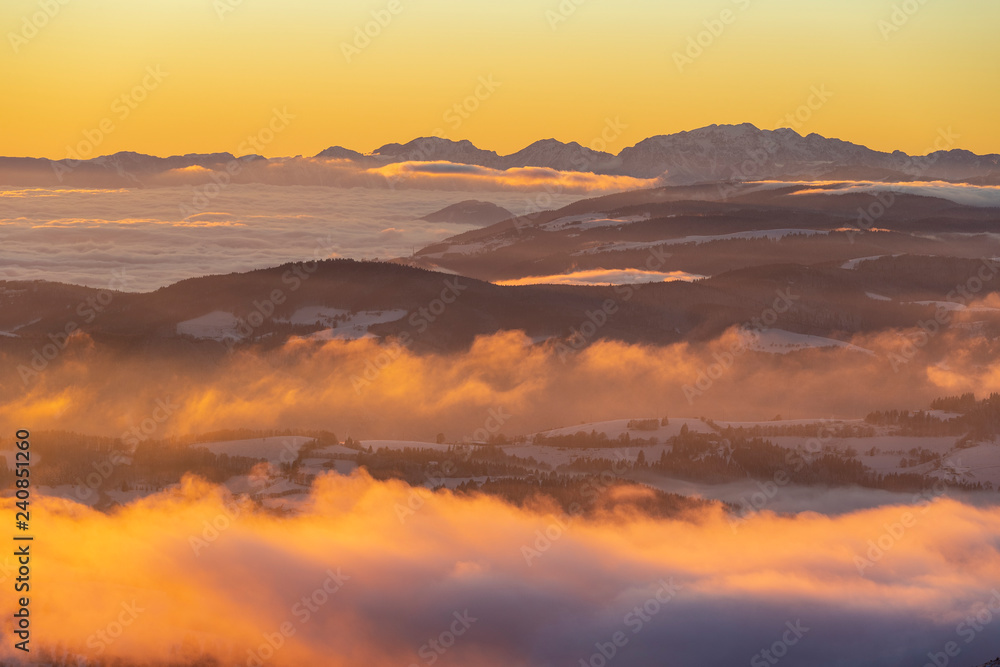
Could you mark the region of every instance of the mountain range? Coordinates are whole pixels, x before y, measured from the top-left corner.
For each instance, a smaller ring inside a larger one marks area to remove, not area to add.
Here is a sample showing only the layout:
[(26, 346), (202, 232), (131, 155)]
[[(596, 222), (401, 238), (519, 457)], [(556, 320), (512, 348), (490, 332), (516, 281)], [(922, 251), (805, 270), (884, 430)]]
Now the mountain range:
[[(367, 154), (334, 145), (312, 157), (268, 158), (256, 155), (238, 157), (228, 153), (192, 154), (163, 158), (124, 151), (90, 159), (0, 158), (0, 183), (8, 185), (76, 185), (126, 187), (160, 184), (156, 177), (177, 170), (204, 171), (204, 179), (235, 164), (305, 161), (311, 162), (342, 161), (366, 170), (395, 163), (439, 161), (502, 170), (533, 167), (640, 178), (663, 177), (663, 183), (679, 185), (713, 181), (743, 181), (773, 179), (949, 180), (978, 184), (1000, 184), (1000, 154), (979, 155), (953, 147), (961, 138), (944, 128), (927, 142), (934, 147), (926, 156), (912, 156), (900, 151), (889, 153), (872, 150), (864, 146), (815, 134), (802, 135), (792, 129), (762, 130), (749, 123), (738, 125), (713, 125), (690, 131), (647, 138), (615, 155), (587, 148), (576, 142), (565, 143), (552, 139), (540, 140), (506, 157), (477, 147), (468, 140), (455, 141), (440, 137), (423, 137), (404, 144), (389, 143)], [(258, 182), (268, 170), (240, 169), (239, 182)], [(283, 176), (280, 184), (324, 184), (314, 174), (300, 178)]]
[(652, 179), (667, 173), (666, 183), (681, 184), (725, 180), (741, 181), (780, 177), (893, 179), (910, 180), (932, 177), (953, 180), (984, 178), (992, 182), (1000, 175), (1000, 154), (980, 155), (953, 148), (959, 137), (944, 129), (932, 141), (936, 149), (923, 156), (912, 156), (901, 151), (879, 152), (860, 145), (815, 134), (804, 136), (792, 129), (762, 130), (749, 123), (738, 125), (713, 125), (690, 131), (651, 137), (623, 150), (616, 155), (587, 148), (575, 142), (565, 143), (552, 139), (540, 140), (515, 153), (505, 156), (475, 147), (471, 142), (432, 137), (416, 139), (406, 144), (387, 144), (367, 156), (339, 147), (330, 148), (316, 156), (366, 161), (373, 165), (405, 161), (442, 161), (500, 169), (535, 167)]

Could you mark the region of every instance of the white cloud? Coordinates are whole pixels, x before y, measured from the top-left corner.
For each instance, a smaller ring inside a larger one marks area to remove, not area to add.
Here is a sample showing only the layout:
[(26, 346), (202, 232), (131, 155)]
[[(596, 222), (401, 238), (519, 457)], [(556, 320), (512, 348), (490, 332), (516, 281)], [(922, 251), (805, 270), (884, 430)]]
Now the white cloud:
[[(889, 183), (858, 181), (860, 182), (825, 182), (799, 183), (799, 185), (808, 185), (825, 186), (821, 188), (803, 190), (793, 193), (797, 195), (822, 194), (836, 195), (863, 192), (891, 192), (895, 194), (905, 194), (940, 198), (962, 205), (978, 207), (1000, 207), (1000, 186), (981, 186), (943, 182), (942, 181)], [(786, 183), (791, 186), (797, 183)]]

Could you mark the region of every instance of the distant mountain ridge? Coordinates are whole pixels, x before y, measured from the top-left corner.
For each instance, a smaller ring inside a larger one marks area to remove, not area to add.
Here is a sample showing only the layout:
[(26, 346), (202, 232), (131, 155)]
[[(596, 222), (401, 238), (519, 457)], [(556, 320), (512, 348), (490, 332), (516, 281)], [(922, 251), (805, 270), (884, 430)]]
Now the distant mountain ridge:
[[(621, 151), (618, 155), (594, 150), (573, 142), (567, 143), (552, 139), (540, 140), (517, 152), (506, 156), (480, 149), (467, 140), (455, 141), (439, 137), (423, 137), (404, 144), (387, 144), (362, 157), (376, 163), (403, 161), (445, 161), (497, 169), (544, 167), (558, 170), (652, 178), (667, 174), (666, 183), (681, 184), (726, 180), (737, 181), (796, 176), (816, 178), (837, 170), (844, 179), (853, 169), (861, 178), (884, 177), (965, 179), (991, 176), (1000, 177), (1000, 154), (979, 155), (953, 147), (959, 138), (943, 129), (932, 143), (938, 149), (925, 156), (912, 156), (901, 151), (890, 153), (876, 151), (859, 144), (814, 134), (801, 135), (792, 129), (762, 130), (749, 123), (738, 125), (712, 125), (694, 130), (651, 137)], [(320, 153), (318, 157), (349, 150), (335, 146)]]
[[(746, 181), (778, 178), (815, 179), (916, 180), (940, 179), (981, 184), (1000, 184), (1000, 154), (979, 155), (954, 147), (959, 138), (946, 129), (929, 142), (936, 148), (926, 156), (912, 156), (902, 152), (883, 153), (855, 143), (813, 134), (804, 136), (789, 128), (762, 130), (749, 123), (738, 125), (713, 125), (689, 131), (651, 137), (623, 150), (617, 155), (551, 139), (540, 140), (506, 157), (477, 147), (468, 140), (455, 141), (440, 137), (418, 138), (404, 144), (390, 143), (366, 154), (335, 145), (310, 158), (265, 158), (256, 155), (237, 157), (228, 153), (194, 154), (161, 158), (128, 151), (81, 161), (37, 158), (0, 158), (0, 183), (11, 185), (56, 185), (88, 180), (119, 187), (133, 186), (149, 177), (172, 170), (198, 168), (219, 171), (246, 161), (339, 160), (369, 168), (402, 162), (446, 162), (501, 170), (531, 167), (650, 179), (662, 176), (665, 184), (683, 185), (714, 181)], [(285, 179), (280, 184), (319, 184), (314, 176), (303, 182)], [(252, 183), (257, 176), (245, 175)]]

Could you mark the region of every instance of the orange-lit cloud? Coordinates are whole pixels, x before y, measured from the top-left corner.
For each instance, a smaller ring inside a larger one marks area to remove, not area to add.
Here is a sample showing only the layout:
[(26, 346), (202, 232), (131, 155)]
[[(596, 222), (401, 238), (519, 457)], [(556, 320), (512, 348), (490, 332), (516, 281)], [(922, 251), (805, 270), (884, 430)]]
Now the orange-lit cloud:
[(654, 187), (663, 184), (657, 179), (644, 179), (625, 176), (600, 175), (587, 172), (569, 172), (539, 167), (514, 168), (505, 170), (441, 161), (399, 162), (374, 167), (348, 160), (295, 157), (243, 163), (238, 174), (230, 178), (223, 169), (213, 170), (200, 167), (169, 170), (156, 176), (151, 182), (158, 185), (199, 184), (215, 183), (221, 179), (241, 183), (255, 183), (384, 188), (411, 188), (445, 190), (511, 191), (535, 192), (540, 191), (573, 194), (599, 194)]
[(435, 187), (445, 189), (459, 189), (549, 191), (576, 193), (607, 193), (654, 187), (664, 184), (657, 179), (643, 179), (626, 176), (601, 175), (585, 172), (564, 172), (549, 168), (529, 167), (500, 170), (471, 165), (464, 165), (445, 162), (404, 162), (387, 165), (370, 171), (384, 177), (389, 181), (405, 187)]
[(854, 336), (844, 348), (818, 347), (781, 355), (748, 349), (746, 337), (733, 330), (708, 342), (643, 345), (604, 340), (585, 346), (588, 320), (583, 317), (576, 331), (552, 332), (560, 338), (534, 342), (518, 331), (481, 337), (463, 352), (416, 352), (391, 340), (319, 341), (296, 339), (270, 351), (245, 349), (195, 362), (164, 353), (122, 357), (119, 353), (84, 336), (75, 336), (65, 351), (42, 372), (22, 383), (16, 370), (30, 360), (9, 355), (0, 360), (13, 371), (0, 392), (0, 428), (53, 428), (119, 436), (148, 417), (158, 400), (169, 399), (174, 406), (169, 419), (159, 425), (155, 437), (201, 433), (224, 428), (327, 428), (343, 436), (374, 438), (431, 438), (440, 431), (457, 440), (481, 428), (489, 410), (501, 407), (512, 417), (503, 430), (509, 435), (599, 420), (663, 415), (712, 417), (728, 420), (831, 416), (855, 418), (877, 409), (925, 408), (934, 397), (969, 391), (983, 395), (1000, 390), (997, 342), (967, 336), (957, 313), (954, 326), (924, 341), (918, 329)]
[[(740, 664), (780, 639), (790, 621), (804, 634), (791, 650), (797, 665), (878, 664), (887, 651), (912, 665), (953, 639), (965, 618), (1000, 602), (1000, 510), (975, 508), (948, 500), (908, 507), (893, 506), (830, 518), (814, 515), (783, 519), (766, 512), (751, 517), (735, 531), (719, 508), (682, 520), (654, 520), (624, 513), (585, 519), (511, 507), (493, 499), (414, 490), (400, 482), (379, 483), (360, 473), (318, 478), (310, 499), (292, 516), (277, 517), (190, 477), (181, 487), (134, 502), (107, 515), (57, 499), (37, 498), (32, 514), (38, 528), (32, 551), (31, 607), (34, 651), (47, 649), (92, 660), (124, 660), (131, 664), (185, 663), (214, 658), (225, 664), (254, 665), (255, 655), (271, 665), (423, 665), (431, 642), (449, 629), (462, 630), (437, 657), (448, 663), (480, 666), (578, 664), (619, 630), (628, 635), (615, 664), (648, 665), (649, 656), (669, 654), (675, 665)], [(992, 625), (961, 646), (970, 665), (995, 651)], [(5, 637), (10, 637), (14, 599), (6, 594), (0, 603)], [(8, 659), (17, 658), (8, 640), (0, 650)], [(0, 504), (11, 515), (12, 500)]]
[(685, 281), (690, 282), (706, 277), (681, 271), (661, 272), (632, 269), (592, 269), (548, 276), (533, 276), (503, 281), (495, 281), (499, 285), (525, 285), (548, 284), (577, 285), (637, 284), (659, 282)]

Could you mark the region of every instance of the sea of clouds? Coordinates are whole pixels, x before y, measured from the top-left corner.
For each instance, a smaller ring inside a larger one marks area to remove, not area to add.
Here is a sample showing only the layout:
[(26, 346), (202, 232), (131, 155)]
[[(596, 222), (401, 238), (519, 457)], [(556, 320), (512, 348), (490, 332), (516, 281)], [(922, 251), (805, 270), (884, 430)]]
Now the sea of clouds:
[(405, 190), (236, 184), (222, 190), (203, 207), (194, 208), (190, 186), (103, 190), (37, 188), (0, 190), (0, 280), (46, 280), (106, 288), (124, 269), (128, 290), (148, 291), (191, 277), (242, 271), (317, 258), (388, 259), (407, 256), (429, 244), (476, 227), (472, 225), (432, 223), (419, 218), (466, 199), (485, 199), (518, 214), (569, 204), (585, 195), (512, 191)]

